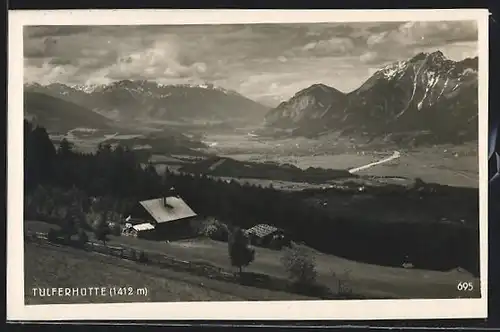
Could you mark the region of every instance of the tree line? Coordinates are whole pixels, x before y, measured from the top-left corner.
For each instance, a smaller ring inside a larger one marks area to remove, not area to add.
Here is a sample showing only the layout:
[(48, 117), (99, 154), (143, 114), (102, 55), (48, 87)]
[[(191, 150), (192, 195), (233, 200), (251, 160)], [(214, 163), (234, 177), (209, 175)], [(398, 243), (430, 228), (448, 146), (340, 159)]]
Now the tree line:
[(400, 266), (405, 257), (410, 257), (417, 268), (447, 269), (459, 266), (478, 272), (478, 232), (460, 226), (434, 223), (418, 224), (390, 223), (368, 223), (362, 220), (352, 220), (333, 218), (324, 211), (306, 203), (301, 194), (280, 191), (273, 188), (210, 178), (202, 174), (179, 174), (168, 171), (160, 175), (152, 164), (142, 165), (132, 149), (119, 145), (113, 148), (108, 144), (100, 144), (95, 153), (78, 153), (67, 140), (62, 140), (57, 148), (52, 143), (46, 130), (42, 127), (36, 127), (25, 120), (25, 209), (29, 205), (29, 213), (34, 214), (33, 210), (43, 210), (46, 216), (54, 215), (54, 219), (63, 223), (69, 206), (86, 215), (92, 209), (97, 213), (110, 212), (124, 216), (137, 201), (168, 195), (172, 187), (200, 216), (213, 217), (230, 225), (247, 228), (264, 222), (283, 229), (296, 241), (303, 242), (316, 249), (351, 259), (379, 264)]

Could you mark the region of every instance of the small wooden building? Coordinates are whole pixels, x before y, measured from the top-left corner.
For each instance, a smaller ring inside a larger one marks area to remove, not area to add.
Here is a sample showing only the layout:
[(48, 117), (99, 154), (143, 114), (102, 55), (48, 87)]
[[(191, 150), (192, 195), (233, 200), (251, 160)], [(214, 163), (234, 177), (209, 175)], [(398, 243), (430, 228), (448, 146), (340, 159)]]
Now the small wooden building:
[(265, 224), (258, 224), (247, 230), (245, 232), (249, 238), (251, 244), (258, 246), (266, 247), (274, 249), (280, 249), (284, 246), (290, 246), (290, 240), (285, 231), (274, 226)]
[(137, 204), (130, 212), (130, 216), (126, 220), (126, 226), (123, 232), (124, 235), (130, 235), (148, 239), (161, 240), (172, 240), (192, 237), (197, 235), (196, 230), (196, 221), (197, 215), (187, 204), (183, 199), (177, 196), (171, 196), (142, 201)]
[(155, 237), (155, 228), (153, 224), (149, 223), (142, 223), (134, 225), (127, 223), (123, 229), (121, 234), (128, 236), (133, 236), (139, 238), (150, 239), (154, 239)]

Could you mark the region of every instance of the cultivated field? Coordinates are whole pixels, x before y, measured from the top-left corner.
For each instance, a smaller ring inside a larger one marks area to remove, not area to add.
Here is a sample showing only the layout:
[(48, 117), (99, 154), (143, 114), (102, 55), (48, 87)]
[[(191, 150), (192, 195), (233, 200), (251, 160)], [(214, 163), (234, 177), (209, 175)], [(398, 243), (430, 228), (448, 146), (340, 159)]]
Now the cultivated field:
[[(378, 266), (356, 262), (326, 254), (314, 252), (318, 274), (318, 281), (333, 290), (337, 290), (339, 279), (347, 284), (353, 293), (374, 298), (438, 298), (479, 297), (479, 279), (462, 270), (454, 270), (446, 272), (431, 271)], [(156, 252), (183, 260), (194, 262), (205, 262), (229, 271), (234, 270), (229, 263), (226, 243), (203, 239), (188, 240), (166, 243), (139, 239), (128, 237), (112, 237), (108, 244), (113, 245), (126, 245), (135, 249)], [(283, 252), (260, 248), (256, 248), (256, 260), (246, 269), (249, 271), (282, 278), (286, 278), (286, 273), (280, 261)], [(26, 229), (33, 231), (47, 231), (51, 226), (42, 222), (26, 222)], [(457, 284), (464, 281), (474, 283), (474, 291), (470, 292), (457, 291)], [(63, 268), (61, 266), (48, 268), (45, 274)], [(294, 299), (298, 297), (294, 294), (287, 294)], [(38, 265), (31, 261), (28, 265)], [(269, 299), (267, 296), (260, 299)], [(333, 277), (334, 272), (338, 277)]]
[[(401, 152), (400, 158), (357, 172), (358, 175), (391, 177), (400, 177), (412, 180), (419, 177), (426, 182), (461, 187), (473, 187), (478, 188), (479, 182), (478, 161), (477, 156), (466, 156), (456, 155), (452, 152), (440, 153), (431, 150), (415, 151)], [(283, 156), (268, 154), (257, 154), (253, 153), (247, 154), (224, 154), (223, 156), (242, 161), (264, 162), (271, 161), (291, 164), (304, 169), (311, 167), (338, 169), (349, 169), (369, 164), (392, 155), (393, 151), (381, 152), (365, 152), (361, 154), (356, 152), (331, 155), (305, 156)]]
[[(377, 145), (361, 144), (335, 134), (328, 135), (319, 139), (313, 139), (298, 137), (282, 139), (276, 139), (256, 137), (243, 128), (230, 133), (206, 133), (201, 140), (207, 148), (195, 148), (196, 144), (189, 148), (180, 149), (185, 153), (196, 154), (203, 153), (236, 159), (241, 161), (264, 162), (277, 162), (283, 164), (291, 164), (303, 169), (314, 167), (329, 169), (350, 169), (366, 165), (388, 157), (396, 151), (400, 152), (400, 157), (389, 162), (360, 171), (358, 175), (408, 178), (409, 182), (418, 177), (426, 182), (465, 187), (479, 187), (477, 143), (469, 143), (462, 146), (445, 145), (412, 149), (402, 149), (390, 144)], [(169, 136), (161, 137), (151, 128), (141, 128), (135, 131), (125, 130), (121, 133), (115, 132), (104, 133), (80, 129), (68, 132), (65, 136), (73, 142), (80, 151), (93, 152), (99, 143), (105, 142), (114, 143), (121, 142), (130, 145), (137, 150), (150, 151), (154, 154), (150, 160), (161, 174), (167, 168), (174, 170), (186, 163), (163, 151), (171, 151), (174, 155), (179, 147), (170, 140)], [(276, 181), (276, 185), (285, 189), (303, 189), (300, 185), (296, 188), (292, 185)], [(54, 141), (60, 140), (63, 136), (51, 135)], [(145, 134), (137, 134), (143, 130)], [(184, 139), (190, 135), (186, 133)], [(276, 180), (271, 178), (267, 182)]]
[(479, 187), (479, 174), (478, 159), (477, 155), (471, 155), (459, 148), (436, 147), (414, 151), (407, 151), (401, 152), (401, 157), (390, 162), (361, 171), (357, 174), (362, 175), (385, 176), (399, 176), (413, 179), (420, 178), (426, 182), (461, 187)]
[(400, 151), (400, 157), (394, 160), (359, 172), (358, 175), (397, 177), (402, 177), (411, 179), (420, 178), (426, 182), (465, 187), (478, 187), (478, 169), (477, 144), (472, 143), (461, 146), (452, 146), (448, 145), (402, 150), (395, 146), (387, 145), (383, 148), (379, 146), (361, 145), (355, 146), (346, 139), (335, 136), (326, 140), (316, 140), (303, 138), (283, 139), (279, 140), (261, 139), (246, 135), (209, 135), (205, 142), (211, 147), (206, 151), (212, 153), (242, 161), (264, 162), (269, 161), (292, 164), (303, 169), (310, 167), (337, 169), (349, 169), (359, 167), (385, 158), (392, 155), (394, 151)]

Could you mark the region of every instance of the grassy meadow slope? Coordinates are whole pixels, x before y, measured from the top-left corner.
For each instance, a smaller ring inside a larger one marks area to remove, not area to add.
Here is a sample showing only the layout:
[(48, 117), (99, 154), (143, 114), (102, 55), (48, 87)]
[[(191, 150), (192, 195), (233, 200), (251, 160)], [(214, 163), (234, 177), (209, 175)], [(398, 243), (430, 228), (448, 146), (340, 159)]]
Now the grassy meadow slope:
[[(154, 279), (141, 278), (142, 282), (138, 283), (132, 273), (127, 277), (121, 267), (125, 266), (132, 270), (137, 269), (146, 276), (158, 275), (169, 280), (175, 276), (181, 277), (184, 282), (195, 280), (210, 289), (215, 289), (223, 293), (245, 299), (262, 300), (289, 300), (308, 299), (300, 295), (273, 291), (217, 281), (217, 289), (207, 279), (156, 268), (148, 268), (121, 260), (59, 247), (41, 249), (32, 244), (27, 244), (25, 248), (26, 290), (41, 284), (66, 286), (79, 285), (106, 285), (119, 283), (120, 278), (126, 278), (121, 281), (138, 287), (161, 288)], [(438, 298), (479, 297), (479, 279), (462, 270), (451, 270), (446, 272), (378, 266), (349, 260), (331, 255), (313, 251), (315, 259), (319, 282), (333, 290), (337, 289), (339, 280), (352, 290), (353, 294), (357, 294), (367, 298)], [(205, 262), (228, 271), (235, 271), (230, 265), (226, 243), (201, 238), (193, 240), (175, 241), (168, 243), (138, 239), (124, 236), (118, 237), (113, 236), (108, 243), (112, 246), (125, 246), (139, 250), (166, 255), (182, 260), (201, 263)], [(287, 274), (280, 260), (283, 252), (257, 247), (255, 261), (245, 270), (280, 278), (287, 278)], [(26, 221), (25, 229), (33, 232), (46, 232), (54, 226), (43, 222)], [(462, 281), (473, 282), (475, 289), (471, 292), (461, 292), (457, 290), (457, 283)], [(108, 265), (97, 269), (107, 271), (97, 275), (79, 271), (92, 271), (95, 259)], [(160, 293), (153, 301), (171, 301), (173, 295)], [(184, 293), (181, 301), (188, 301), (196, 295)], [(219, 294), (213, 293), (213, 300), (223, 300)], [(110, 279), (114, 272), (120, 277)], [(54, 276), (53, 271), (65, 271)], [(67, 252), (72, 252), (74, 256), (68, 256)], [(192, 290), (197, 293), (195, 283)], [(77, 274), (77, 279), (70, 281)]]
[[(289, 300), (306, 299), (308, 297), (228, 283), (165, 269), (160, 269), (94, 253), (90, 253), (67, 247), (60, 247), (30, 243), (25, 243), (25, 304), (85, 303), (160, 302), (195, 301), (232, 301), (255, 300)], [(141, 295), (106, 297), (37, 297), (32, 294), (32, 288), (73, 287), (126, 287), (137, 289), (147, 288), (146, 296)]]

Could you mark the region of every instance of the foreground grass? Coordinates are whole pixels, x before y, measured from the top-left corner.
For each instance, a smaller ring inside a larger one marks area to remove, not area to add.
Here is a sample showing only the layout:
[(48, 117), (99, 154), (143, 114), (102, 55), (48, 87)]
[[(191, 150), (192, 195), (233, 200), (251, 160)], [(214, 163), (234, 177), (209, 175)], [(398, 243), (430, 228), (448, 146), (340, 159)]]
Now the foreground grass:
[[(361, 295), (368, 298), (437, 298), (480, 297), (479, 291), (480, 287), (479, 278), (475, 278), (469, 272), (453, 270), (446, 272), (381, 266), (357, 262), (318, 252), (313, 250), (316, 263), (316, 269), (318, 273), (318, 281), (333, 291), (337, 291), (338, 279), (332, 276), (335, 272), (354, 294)], [(128, 237), (112, 237), (110, 244), (131, 246), (139, 250), (146, 250), (164, 254), (189, 261), (204, 261), (227, 270), (233, 269), (227, 256), (227, 243), (204, 239), (198, 239), (166, 243), (144, 240)], [(255, 261), (245, 270), (287, 279), (288, 275), (280, 260), (284, 252), (257, 247)], [(471, 292), (461, 292), (457, 290), (457, 284), (464, 281), (473, 283), (475, 289)]]
[[(480, 287), (479, 278), (475, 278), (469, 272), (453, 270), (446, 272), (421, 270), (379, 266), (352, 261), (331, 255), (315, 252), (316, 266), (319, 282), (334, 291), (338, 290), (338, 280), (331, 274), (336, 273), (346, 283), (353, 293), (369, 298), (447, 298), (480, 298)], [(210, 240), (200, 240), (177, 241), (169, 243), (154, 241), (149, 241), (125, 236), (117, 237), (112, 236), (108, 244), (117, 246), (124, 245), (135, 249), (159, 253), (179, 259), (194, 262), (206, 262), (229, 271), (232, 269), (227, 254), (227, 244)], [(280, 261), (282, 252), (257, 247), (256, 252), (256, 259), (246, 270), (280, 278), (287, 278), (287, 274)], [(281, 293), (277, 298), (275, 293), (262, 289), (248, 287), (257, 293), (246, 294), (246, 298), (261, 299), (299, 299), (299, 295), (295, 294)], [(40, 232), (46, 232), (54, 226), (43, 222), (27, 221), (24, 226), (31, 231)], [(458, 282), (472, 282), (475, 289), (471, 292), (457, 291)], [(240, 288), (245, 286), (233, 283), (232, 288)], [(349, 276), (343, 276), (348, 270)], [(94, 236), (89, 233), (90, 238)]]
[[(95, 303), (152, 302), (199, 301), (232, 301), (255, 300), (296, 300), (309, 298), (291, 294), (271, 291), (234, 284), (226, 283), (201, 277), (152, 267), (98, 254), (86, 252), (71, 248), (55, 246), (45, 244), (25, 243), (25, 304)], [(91, 287), (131, 287), (135, 290), (140, 289), (147, 289), (147, 295), (138, 294), (117, 296), (57, 297), (46, 297), (34, 296), (32, 288), (53, 288), (56, 287), (84, 288)]]

